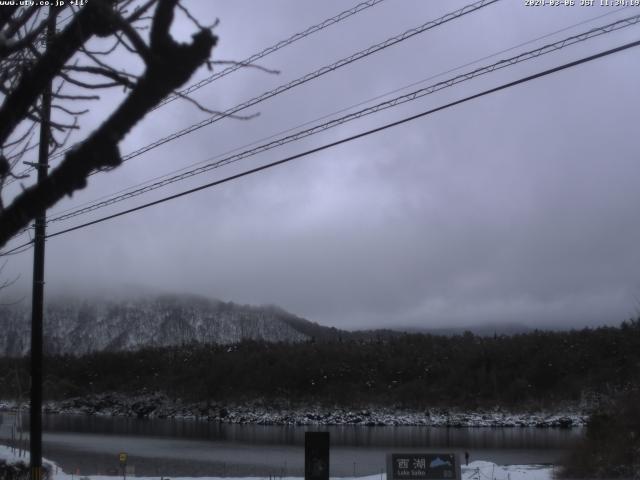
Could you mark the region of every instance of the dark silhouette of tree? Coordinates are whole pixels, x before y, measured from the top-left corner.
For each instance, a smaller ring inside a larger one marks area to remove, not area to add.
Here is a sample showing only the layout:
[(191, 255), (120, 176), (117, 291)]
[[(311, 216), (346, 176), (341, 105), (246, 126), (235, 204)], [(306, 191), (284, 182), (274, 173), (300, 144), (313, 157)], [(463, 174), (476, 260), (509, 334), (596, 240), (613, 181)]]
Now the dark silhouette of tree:
[(640, 474), (640, 391), (635, 386), (619, 393), (591, 414), (587, 424), (586, 435), (564, 458), (559, 473), (561, 478), (637, 478)]
[[(262, 398), (274, 401), (284, 399), (349, 405), (376, 403), (419, 408), (452, 407), (474, 408), (500, 405), (517, 408), (552, 407), (564, 402), (597, 404), (600, 397), (606, 398), (631, 388), (640, 389), (640, 321), (627, 321), (622, 326), (557, 332), (537, 332), (492, 338), (467, 334), (450, 337), (418, 334), (390, 337), (381, 344), (374, 340), (318, 341), (314, 343), (273, 343), (245, 341), (235, 345), (211, 345), (197, 344), (116, 352), (96, 352), (81, 357), (52, 355), (48, 359), (48, 398), (63, 398), (116, 391), (133, 395), (141, 390), (162, 391), (171, 396), (196, 401)], [(22, 376), (26, 376), (27, 359), (20, 363), (14, 358), (0, 357), (0, 372), (11, 372), (18, 363)], [(15, 374), (0, 382), (0, 396), (10, 397), (15, 389)]]
[[(85, 187), (88, 176), (94, 172), (116, 168), (123, 162), (117, 145), (131, 129), (164, 98), (182, 86), (200, 66), (207, 64), (217, 39), (210, 28), (205, 28), (176, 0), (92, 0), (80, 7), (66, 6), (62, 11), (36, 6), (29, 7), (7, 6), (0, 8), (0, 94), (4, 97), (0, 109), (0, 194), (3, 184), (20, 178), (18, 166), (25, 153), (35, 148), (34, 135), (43, 118), (40, 100), (49, 83), (53, 82), (52, 107), (55, 114), (48, 124), (51, 134), (49, 153), (60, 152), (70, 133), (78, 128), (78, 116), (86, 112), (86, 102), (97, 100), (96, 90), (117, 87), (127, 91), (124, 99), (95, 130), (90, 132), (73, 148), (67, 150), (58, 165), (49, 171), (44, 181), (24, 189), (5, 207), (0, 203), (0, 247), (29, 224), (41, 210), (49, 208), (65, 196)], [(188, 17), (197, 28), (189, 43), (178, 43), (169, 33), (177, 9)], [(143, 67), (141, 72), (135, 73), (114, 66), (118, 52), (124, 50), (136, 56)], [(72, 13), (67, 22), (61, 22), (61, 30), (46, 36), (47, 15)], [(91, 46), (90, 41), (96, 39), (113, 42), (102, 51)], [(46, 39), (47, 48), (42, 51), (38, 47)]]

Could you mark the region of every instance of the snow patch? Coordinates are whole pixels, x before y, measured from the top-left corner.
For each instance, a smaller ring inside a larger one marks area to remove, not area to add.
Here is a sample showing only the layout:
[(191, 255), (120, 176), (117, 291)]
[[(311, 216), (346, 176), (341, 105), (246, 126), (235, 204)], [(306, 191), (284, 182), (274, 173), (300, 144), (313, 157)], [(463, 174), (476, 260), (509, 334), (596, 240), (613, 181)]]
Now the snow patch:
[[(512, 465), (502, 466), (486, 461), (475, 461), (461, 467), (462, 480), (553, 480), (553, 467), (549, 465)], [(22, 462), (29, 463), (29, 454), (18, 457), (17, 452), (9, 447), (0, 445), (0, 464), (4, 461), (10, 464), (16, 464)], [(58, 465), (51, 461), (43, 459), (43, 464), (48, 465), (53, 475), (51, 480), (78, 480), (78, 475), (73, 476), (69, 473), (63, 471)], [(386, 480), (386, 474), (355, 477), (331, 477), (343, 480)], [(115, 480), (122, 477), (120, 476), (90, 475), (92, 476), (81, 476), (80, 479), (95, 480)], [(171, 480), (222, 480), (224, 477), (171, 477)], [(233, 480), (260, 480), (274, 477), (234, 477)], [(302, 477), (284, 477), (279, 480), (302, 480)], [(159, 480), (155, 477), (134, 477), (141, 480)]]

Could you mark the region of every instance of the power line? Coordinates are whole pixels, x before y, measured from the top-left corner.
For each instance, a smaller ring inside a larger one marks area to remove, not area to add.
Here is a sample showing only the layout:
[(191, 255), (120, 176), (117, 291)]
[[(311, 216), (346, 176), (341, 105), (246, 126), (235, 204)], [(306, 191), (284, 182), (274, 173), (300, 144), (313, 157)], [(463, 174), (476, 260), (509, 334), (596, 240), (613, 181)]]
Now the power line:
[(206, 172), (295, 141), (377, 112), (403, 104), (472, 79), (561, 49), (616, 30), (637, 24), (640, 20), (640, 15), (636, 15), (564, 39), (520, 54), (451, 78), (349, 114), (258, 146), (248, 150), (228, 156), (222, 159), (202, 166), (167, 178), (151, 184), (69, 212), (51, 218), (49, 222), (56, 222), (65, 220), (132, 198), (168, 185)]
[(265, 165), (258, 167), (166, 197), (82, 224), (56, 232), (48, 234), (46, 238), (50, 238), (74, 231), (128, 214), (206, 189), (293, 161), (324, 150), (400, 125), (490, 94), (583, 64), (616, 53), (635, 47), (640, 46), (640, 39), (617, 47), (534, 74), (519, 79), (449, 103), (397, 121), (347, 137)]
[(30, 241), (17, 246), (9, 250), (0, 252), (0, 257), (20, 254), (29, 250), (33, 244), (33, 240), (30, 240)]
[[(222, 70), (178, 92), (163, 99), (160, 103), (150, 110), (150, 112), (174, 100), (199, 89), (256, 61), (276, 51), (339, 22), (376, 5), (385, 0), (368, 0), (360, 3), (350, 9), (343, 11), (315, 25), (309, 27), (303, 31), (295, 34), (268, 47), (235, 64), (229, 66)], [(68, 147), (53, 155), (52, 159), (63, 155), (72, 147)], [(32, 171), (33, 166), (22, 171), (18, 176), (22, 176)], [(62, 20), (65, 21), (73, 16), (73, 14)], [(13, 182), (7, 182), (8, 185)]]
[(345, 112), (407, 89), (456, 71), (504, 53), (509, 52), (521, 47), (566, 31), (616, 13), (631, 7), (622, 7), (622, 8), (605, 13), (562, 28), (508, 48), (493, 53), (423, 79), (384, 93), (314, 119), (253, 141), (219, 154), (162, 175), (160, 175), (117, 191), (74, 206), (55, 212), (54, 215), (59, 215), (100, 201), (142, 186), (154, 181), (171, 176), (200, 164), (222, 157), (265, 141), (273, 139), (280, 135), (291, 132), (300, 128)]
[(338, 14), (289, 37), (276, 43), (225, 69), (208, 77), (178, 92), (178, 94), (171, 95), (162, 100), (152, 111), (182, 96), (187, 95), (221, 78), (274, 52), (299, 40), (350, 17), (360, 12), (376, 5), (385, 0), (368, 0)]
[[(127, 161), (160, 146), (239, 112), (273, 97), (354, 62), (439, 26), (490, 5), (500, 0), (480, 0), (447, 14), (437, 19), (427, 22), (365, 49), (359, 51), (332, 64), (324, 66), (314, 71), (285, 84), (279, 86), (260, 95), (212, 116), (200, 122), (161, 138), (122, 157), (123, 162)], [(62, 155), (68, 150), (64, 150), (52, 156), (53, 160)]]

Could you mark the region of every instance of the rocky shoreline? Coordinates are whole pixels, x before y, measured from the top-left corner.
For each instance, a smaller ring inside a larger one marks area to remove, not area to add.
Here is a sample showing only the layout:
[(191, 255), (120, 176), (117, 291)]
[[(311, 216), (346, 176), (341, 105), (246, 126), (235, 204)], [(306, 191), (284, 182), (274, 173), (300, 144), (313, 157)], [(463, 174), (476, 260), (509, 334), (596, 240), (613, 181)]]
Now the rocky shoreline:
[[(484, 411), (466, 411), (451, 409), (430, 409), (422, 411), (414, 411), (381, 407), (355, 408), (316, 406), (295, 406), (265, 405), (258, 401), (248, 404), (223, 404), (210, 402), (184, 403), (179, 399), (175, 401), (160, 393), (130, 396), (114, 393), (85, 396), (56, 402), (47, 402), (44, 407), (44, 414), (73, 414), (146, 418), (162, 418), (189, 419), (235, 424), (282, 425), (340, 425), (395, 426), (470, 427), (515, 427), (570, 428), (586, 426), (587, 413), (576, 408), (555, 412), (536, 411), (522, 412), (509, 412), (498, 408)], [(0, 401), (0, 411), (17, 411), (16, 402)]]

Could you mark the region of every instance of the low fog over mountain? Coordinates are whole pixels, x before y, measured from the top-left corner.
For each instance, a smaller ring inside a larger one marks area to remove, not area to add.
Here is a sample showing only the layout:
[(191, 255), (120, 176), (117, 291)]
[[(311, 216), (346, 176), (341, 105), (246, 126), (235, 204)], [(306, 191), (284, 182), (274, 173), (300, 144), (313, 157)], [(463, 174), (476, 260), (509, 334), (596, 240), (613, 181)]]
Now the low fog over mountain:
[[(144, 295), (132, 298), (113, 300), (83, 300), (59, 297), (48, 302), (45, 311), (45, 350), (50, 353), (62, 353), (81, 354), (92, 351), (109, 350), (130, 350), (145, 346), (159, 346), (178, 345), (196, 342), (225, 344), (238, 342), (245, 339), (297, 342), (311, 338), (303, 329), (313, 324), (276, 307), (253, 307), (185, 295)], [(19, 355), (27, 353), (29, 349), (30, 321), (30, 310), (27, 305), (1, 307), (0, 312), (0, 354)]]
[[(194, 343), (217, 344), (233, 344), (248, 339), (272, 342), (294, 342), (351, 339), (374, 339), (401, 335), (405, 333), (428, 333), (436, 335), (457, 335), (469, 331), (481, 336), (510, 335), (532, 331), (526, 325), (515, 323), (489, 323), (465, 327), (433, 328), (398, 327), (393, 329), (374, 329), (350, 331), (324, 326), (300, 317), (276, 306), (258, 306), (242, 305), (194, 295), (162, 294), (139, 291), (133, 295), (112, 295), (109, 299), (83, 295), (58, 295), (47, 301), (44, 320), (45, 348), (49, 354), (69, 354), (80, 355), (88, 352), (132, 350), (150, 346), (167, 346)], [(30, 342), (30, 308), (26, 301), (15, 305), (0, 306), (0, 355), (16, 356), (28, 353)]]

